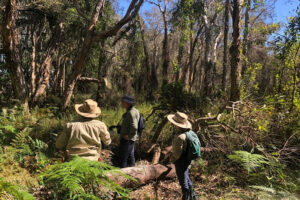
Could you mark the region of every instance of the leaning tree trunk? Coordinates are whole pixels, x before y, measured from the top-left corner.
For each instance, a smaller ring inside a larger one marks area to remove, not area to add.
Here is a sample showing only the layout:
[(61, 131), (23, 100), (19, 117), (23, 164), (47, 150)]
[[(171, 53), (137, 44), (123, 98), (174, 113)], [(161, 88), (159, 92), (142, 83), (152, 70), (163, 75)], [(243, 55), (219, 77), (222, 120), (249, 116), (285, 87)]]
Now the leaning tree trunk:
[(230, 0), (226, 0), (225, 5), (224, 22), (224, 39), (223, 44), (224, 42), (223, 51), (223, 63), (222, 80), (222, 85), (221, 87), (223, 92), (226, 92), (227, 81), (227, 77), (228, 59), (228, 41), (229, 23), (229, 16), (230, 4)]
[(55, 53), (57, 49), (57, 44), (60, 39), (61, 29), (60, 30), (60, 25), (55, 25), (51, 34), (52, 34), (46, 54), (39, 73), (39, 79), (37, 88), (35, 94), (33, 98), (33, 102), (36, 102), (41, 100), (45, 98), (46, 96), (46, 91), (49, 84), (50, 78), (50, 72), (52, 64), (52, 60)]
[(1, 29), (1, 33), (3, 44), (3, 51), (6, 57), (5, 56), (6, 67), (8, 71), (10, 76), (13, 89), (15, 95), (21, 102), (24, 106), (27, 111), (28, 109), (28, 91), (27, 86), (22, 68), (21, 37), (21, 35), (17, 27), (17, 16), (18, 18), (17, 4), (16, 0), (4, 0), (1, 6), (3, 10), (1, 12), (2, 16)]
[(240, 39), (241, 25), (241, 8), (242, 0), (233, 0), (232, 23), (233, 23), (232, 44), (230, 48), (231, 60), (231, 81), (230, 100), (233, 101), (238, 101), (240, 98), (240, 90), (239, 86), (240, 82), (240, 70), (241, 66), (240, 59), (241, 61), (240, 55), (241, 37)]
[(87, 31), (82, 45), (80, 49), (74, 64), (73, 70), (68, 80), (68, 81), (64, 94), (64, 108), (65, 108), (70, 104), (73, 93), (75, 86), (76, 83), (78, 79), (81, 75), (85, 66), (87, 59), (92, 47), (93, 41), (93, 35), (94, 29), (98, 21), (99, 15), (105, 3), (105, 0), (98, 0), (97, 4), (95, 8), (91, 19), (88, 27), (86, 31)]
[(92, 17), (87, 28), (85, 37), (82, 45), (79, 49), (79, 52), (75, 61), (72, 72), (68, 80), (68, 83), (65, 90), (64, 95), (64, 108), (68, 107), (71, 101), (71, 97), (72, 97), (76, 82), (80, 77), (86, 65), (88, 56), (92, 48), (93, 43), (97, 42), (101, 40), (105, 40), (106, 38), (111, 37), (117, 34), (123, 26), (131, 21), (137, 14), (144, 0), (132, 0), (130, 4), (124, 17), (120, 20), (113, 26), (107, 30), (105, 30), (99, 33), (96, 32), (95, 29), (100, 14), (104, 7), (105, 0), (98, 0), (98, 1), (93, 12)]

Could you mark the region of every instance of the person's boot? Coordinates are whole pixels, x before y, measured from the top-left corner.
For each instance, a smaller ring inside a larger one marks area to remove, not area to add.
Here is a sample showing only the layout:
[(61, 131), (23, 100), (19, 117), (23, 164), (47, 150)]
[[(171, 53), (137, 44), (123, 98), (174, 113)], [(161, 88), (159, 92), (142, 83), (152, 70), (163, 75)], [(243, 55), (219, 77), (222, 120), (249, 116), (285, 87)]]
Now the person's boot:
[(191, 194), (189, 190), (184, 190), (183, 193), (182, 200), (191, 200)]
[(197, 200), (197, 198), (195, 190), (192, 188), (190, 188), (190, 199), (193, 200)]

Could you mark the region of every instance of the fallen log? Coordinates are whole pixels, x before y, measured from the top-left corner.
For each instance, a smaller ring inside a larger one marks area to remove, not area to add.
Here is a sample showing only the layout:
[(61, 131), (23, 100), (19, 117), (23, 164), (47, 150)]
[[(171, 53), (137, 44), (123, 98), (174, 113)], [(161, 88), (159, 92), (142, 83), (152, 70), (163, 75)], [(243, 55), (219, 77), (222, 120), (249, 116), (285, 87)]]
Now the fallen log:
[(120, 185), (127, 188), (133, 188), (138, 186), (143, 185), (154, 180), (158, 180), (170, 178), (175, 178), (176, 176), (175, 169), (174, 165), (169, 166), (165, 166), (160, 164), (155, 164), (157, 165), (143, 165), (134, 167), (130, 167), (121, 169), (121, 173), (128, 175), (134, 178), (137, 181), (131, 180), (129, 180), (124, 177), (119, 175), (109, 174), (107, 175), (110, 179), (114, 181)]

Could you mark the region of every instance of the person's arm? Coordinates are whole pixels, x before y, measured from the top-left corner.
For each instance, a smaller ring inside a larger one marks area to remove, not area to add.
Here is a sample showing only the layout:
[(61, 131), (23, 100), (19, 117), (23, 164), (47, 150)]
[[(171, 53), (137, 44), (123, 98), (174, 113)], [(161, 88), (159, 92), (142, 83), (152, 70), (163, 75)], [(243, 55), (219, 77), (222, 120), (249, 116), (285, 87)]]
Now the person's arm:
[(100, 129), (100, 136), (101, 140), (104, 144), (105, 145), (110, 145), (111, 143), (111, 139), (110, 134), (107, 129), (107, 127), (103, 122), (103, 125)]
[(175, 136), (175, 138), (173, 140), (172, 145), (173, 153), (170, 160), (173, 164), (176, 160), (178, 160), (182, 154), (184, 146), (184, 140), (183, 138), (179, 136)]
[(70, 129), (66, 126), (65, 126), (63, 131), (58, 137), (56, 141), (56, 148), (60, 150), (64, 150), (66, 148), (69, 138), (69, 133)]

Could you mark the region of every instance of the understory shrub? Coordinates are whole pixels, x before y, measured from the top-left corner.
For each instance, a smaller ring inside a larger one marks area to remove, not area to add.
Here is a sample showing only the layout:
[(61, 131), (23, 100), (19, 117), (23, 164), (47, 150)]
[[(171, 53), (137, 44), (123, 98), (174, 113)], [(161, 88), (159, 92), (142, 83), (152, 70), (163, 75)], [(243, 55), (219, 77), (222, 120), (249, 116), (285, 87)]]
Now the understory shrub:
[(4, 179), (2, 178), (0, 178), (0, 199), (11, 200), (35, 200), (35, 198), (29, 193), (25, 191), (20, 190), (18, 187), (10, 183)]
[(115, 199), (115, 193), (119, 197), (125, 199), (129, 199), (129, 190), (123, 188), (113, 181), (109, 179), (108, 174), (113, 175), (120, 175), (130, 179), (130, 177), (123, 174), (116, 168), (105, 163), (101, 162), (89, 161), (83, 158), (75, 157), (68, 162), (56, 164), (49, 167), (45, 173), (41, 177), (42, 182), (48, 189), (52, 191), (53, 198), (57, 200), (64, 199), (80, 199), (84, 200), (89, 199)]

